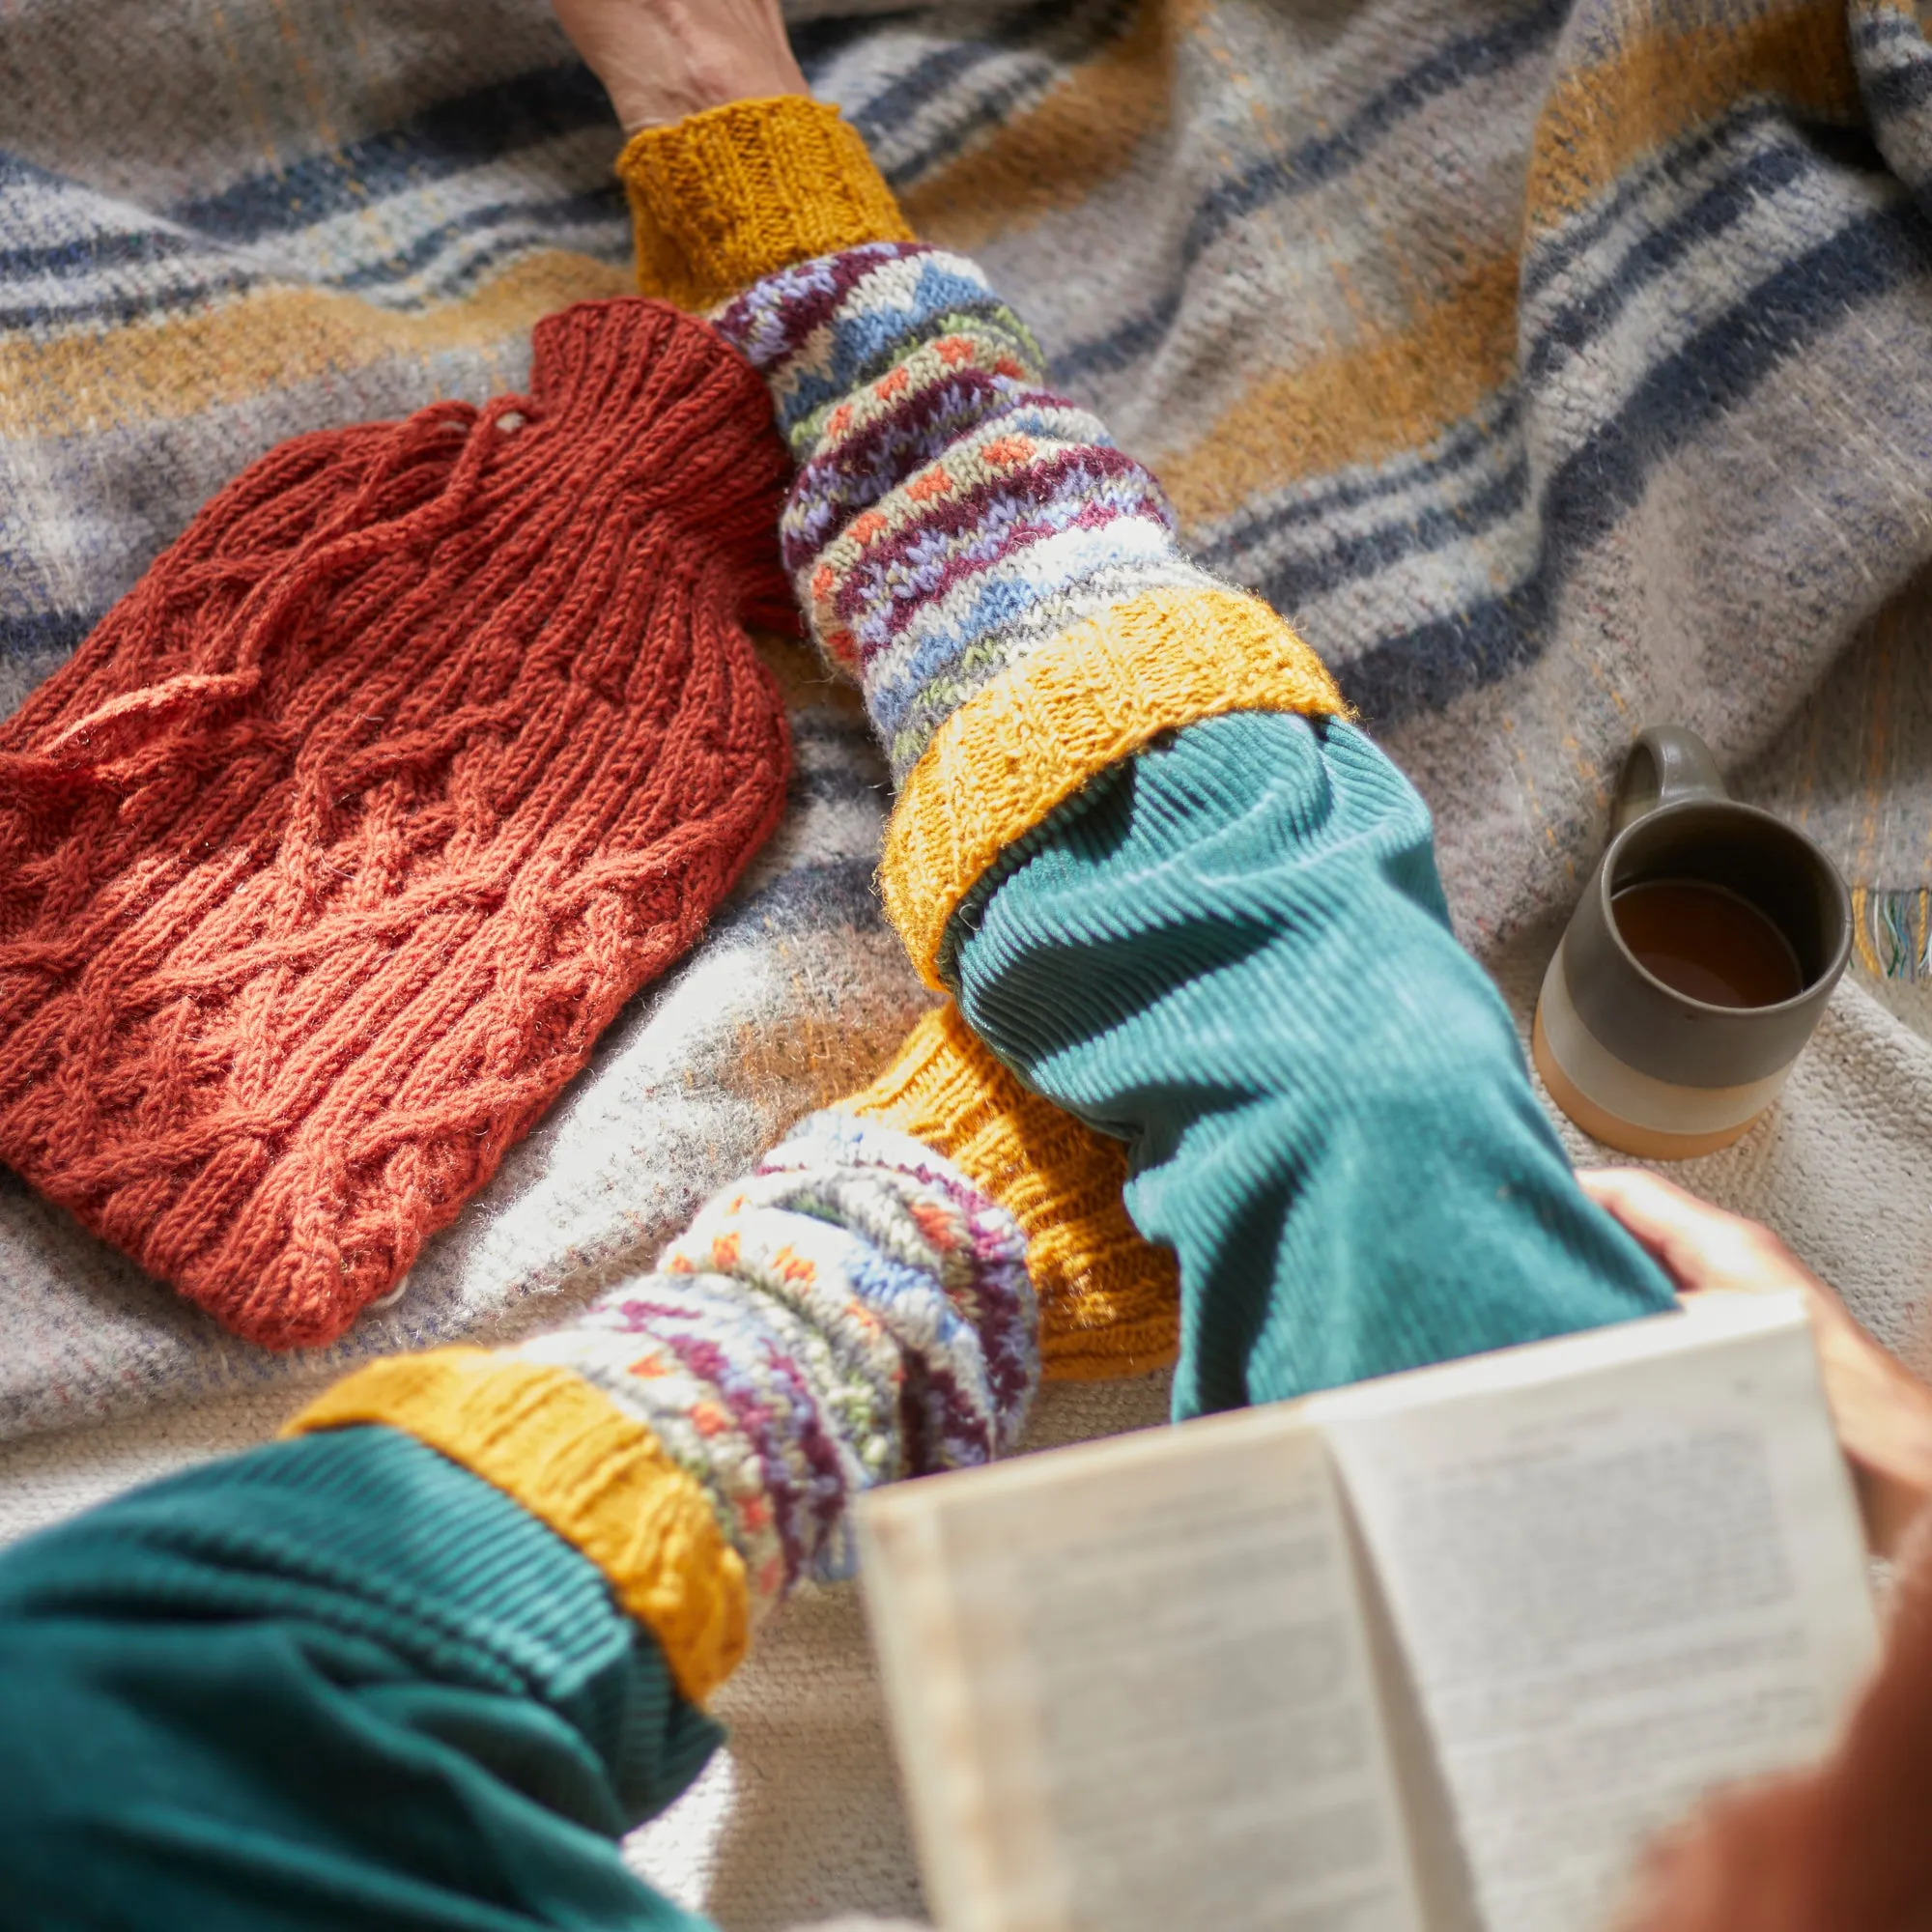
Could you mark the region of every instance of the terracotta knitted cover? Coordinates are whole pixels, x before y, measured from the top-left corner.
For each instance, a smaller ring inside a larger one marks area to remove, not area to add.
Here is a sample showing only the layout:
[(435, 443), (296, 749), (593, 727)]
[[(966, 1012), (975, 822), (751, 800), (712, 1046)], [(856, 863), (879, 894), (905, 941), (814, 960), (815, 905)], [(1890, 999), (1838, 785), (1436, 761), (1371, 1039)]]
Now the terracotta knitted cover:
[(303, 437), (274, 449), (222, 492), (0, 734), (0, 1160), (237, 1332), (274, 1347), (327, 1342), (397, 1280), (571, 1077), (622, 1002), (685, 952), (781, 812), (790, 758), (784, 711), (740, 622), (793, 623), (775, 548), (786, 461), (759, 378), (702, 325), (664, 305), (629, 299), (573, 307), (536, 328), (531, 394)]

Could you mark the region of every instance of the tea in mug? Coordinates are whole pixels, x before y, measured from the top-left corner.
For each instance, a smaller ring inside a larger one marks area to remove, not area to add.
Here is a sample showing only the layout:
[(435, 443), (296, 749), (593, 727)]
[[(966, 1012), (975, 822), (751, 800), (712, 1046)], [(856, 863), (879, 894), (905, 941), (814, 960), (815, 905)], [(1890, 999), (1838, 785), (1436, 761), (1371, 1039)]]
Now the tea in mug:
[(1696, 881), (1662, 880), (1636, 884), (1615, 894), (1610, 906), (1618, 930), (1637, 962), (1656, 979), (1686, 996), (1713, 1006), (1737, 1009), (1775, 1006), (1804, 991), (1804, 979), (1797, 955), (1776, 924), (1748, 901), (1719, 886)]

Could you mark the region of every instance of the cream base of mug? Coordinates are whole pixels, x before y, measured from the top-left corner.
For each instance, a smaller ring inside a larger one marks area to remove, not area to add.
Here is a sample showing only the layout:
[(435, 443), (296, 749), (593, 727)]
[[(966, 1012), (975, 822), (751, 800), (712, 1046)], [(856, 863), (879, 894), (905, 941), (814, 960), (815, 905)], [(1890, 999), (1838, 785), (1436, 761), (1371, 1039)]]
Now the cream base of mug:
[(1720, 1089), (1678, 1086), (1633, 1069), (1604, 1047), (1584, 1027), (1570, 999), (1560, 946), (1546, 975), (1533, 1026), (1532, 1056), (1544, 1083), (1562, 1111), (1585, 1132), (1618, 1151), (1652, 1159), (1686, 1159), (1716, 1151), (1738, 1140), (1776, 1098), (1789, 1073), (1788, 1066), (1762, 1080)]

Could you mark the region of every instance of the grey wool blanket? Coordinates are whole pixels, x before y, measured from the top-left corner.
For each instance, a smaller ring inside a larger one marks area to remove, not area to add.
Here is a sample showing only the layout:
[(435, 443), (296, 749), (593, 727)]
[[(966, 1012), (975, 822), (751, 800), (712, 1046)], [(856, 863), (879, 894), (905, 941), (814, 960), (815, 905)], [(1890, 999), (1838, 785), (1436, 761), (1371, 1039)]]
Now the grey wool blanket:
[[(1859, 961), (1772, 1119), (1683, 1178), (1777, 1227), (1895, 1348), (1914, 1348), (1932, 1236), (1932, 56), (1917, 14), (1874, 0), (1062, 0), (893, 7), (817, 0), (793, 12), (806, 71), (865, 133), (922, 236), (977, 256), (1041, 338), (1060, 383), (1164, 479), (1197, 558), (1287, 611), (1432, 803), (1457, 926), (1525, 1023), (1543, 966), (1598, 848), (1620, 753), (1643, 723), (1684, 722), (1709, 739), (1740, 793), (1794, 816), (1833, 852), (1856, 890)], [(610, 172), (619, 131), (537, 0), (17, 0), (0, 11), (0, 716), (58, 665), (213, 488), (287, 435), (516, 386), (542, 313), (627, 286), (628, 224)], [(624, 1011), (588, 1070), (416, 1265), (402, 1295), (321, 1357), (270, 1355), (229, 1338), (3, 1173), (0, 1181), (0, 1531), (20, 1529), (134, 1474), (262, 1433), (308, 1386), (362, 1354), (541, 1325), (639, 1257), (791, 1120), (872, 1074), (925, 1001), (872, 895), (885, 781), (857, 708), (802, 656), (780, 660), (800, 753), (788, 816), (694, 955)], [(727, 1698), (739, 1742), (637, 1857), (735, 1932), (847, 1910), (918, 1911), (854, 1606), (837, 1595), (802, 1604)], [(1050, 1394), (1039, 1428), (1070, 1435), (1158, 1416), (1156, 1384)]]

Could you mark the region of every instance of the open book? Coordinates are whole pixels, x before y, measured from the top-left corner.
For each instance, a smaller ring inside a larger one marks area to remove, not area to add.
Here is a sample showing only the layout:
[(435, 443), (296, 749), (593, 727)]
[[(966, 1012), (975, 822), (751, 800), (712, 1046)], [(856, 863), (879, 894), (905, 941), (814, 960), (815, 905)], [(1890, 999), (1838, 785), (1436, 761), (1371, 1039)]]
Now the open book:
[(1708, 1296), (1685, 1312), (1407, 1374), (1301, 1402), (1187, 1423), (871, 1492), (860, 1510), (862, 1572), (931, 1909), (950, 1932), (1597, 1932), (1616, 1907), (1642, 1841), (1714, 1784), (1804, 1760), (1827, 1742), (1877, 1646), (1853, 1490), (1834, 1443), (1801, 1297)]

